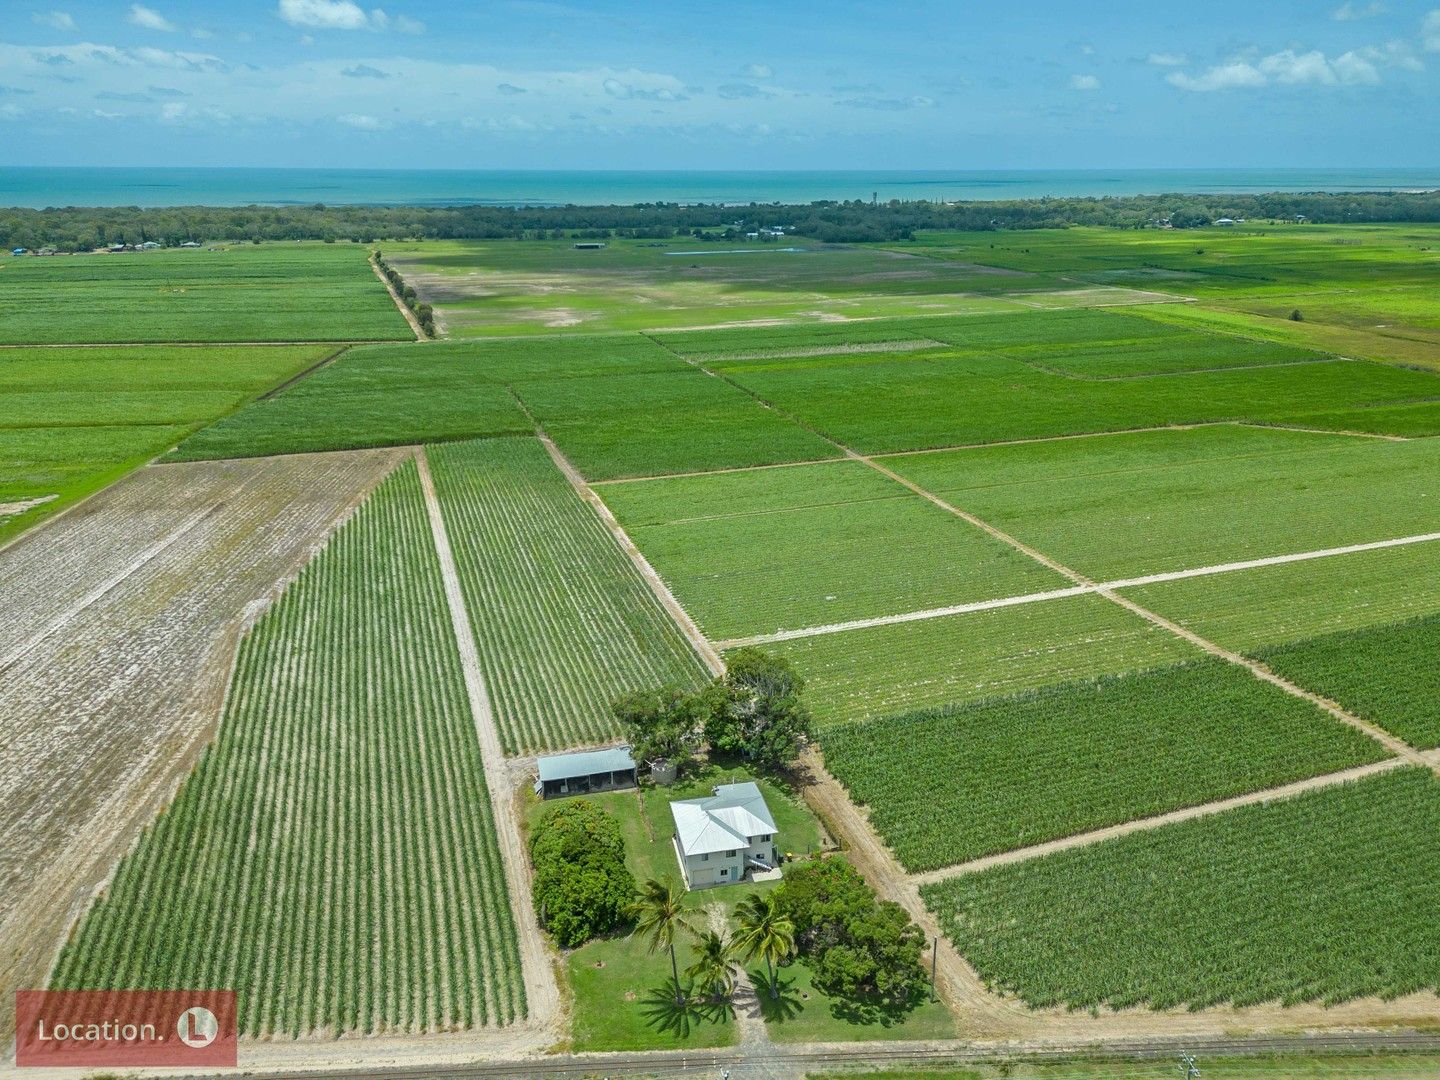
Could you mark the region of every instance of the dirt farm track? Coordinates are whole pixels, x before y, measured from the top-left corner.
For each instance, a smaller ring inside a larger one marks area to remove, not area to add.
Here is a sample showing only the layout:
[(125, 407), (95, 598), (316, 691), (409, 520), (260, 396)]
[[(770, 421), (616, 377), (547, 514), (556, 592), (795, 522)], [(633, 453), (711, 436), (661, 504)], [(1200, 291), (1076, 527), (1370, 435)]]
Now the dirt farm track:
[(0, 1043), (13, 1035), (13, 988), (41, 985), (65, 935), (142, 827), (152, 819), (213, 735), (236, 643), (246, 627), (405, 451), (386, 450), (146, 467), (0, 551), (0, 699), (6, 703), (0, 750), (0, 921)]

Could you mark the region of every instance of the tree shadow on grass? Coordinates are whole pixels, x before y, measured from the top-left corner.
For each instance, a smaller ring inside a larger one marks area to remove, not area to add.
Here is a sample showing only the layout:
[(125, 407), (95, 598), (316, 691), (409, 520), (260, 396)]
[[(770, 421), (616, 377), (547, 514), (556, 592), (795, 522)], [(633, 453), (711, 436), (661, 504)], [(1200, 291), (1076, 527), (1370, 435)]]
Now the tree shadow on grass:
[(674, 979), (666, 979), (664, 983), (648, 992), (642, 1000), (641, 1011), (645, 1017), (647, 1025), (654, 1029), (681, 1038), (687, 1038), (696, 1026), (726, 1023), (735, 1017), (733, 1005), (727, 1000), (695, 999), (692, 984), (680, 984), (677, 996), (677, 985)]
[(762, 1016), (767, 1023), (782, 1023), (795, 1018), (803, 1010), (803, 1003), (798, 991), (794, 990), (795, 978), (785, 978), (781, 969), (776, 970), (775, 984), (771, 984), (765, 971), (761, 969), (749, 972), (759, 1004)]

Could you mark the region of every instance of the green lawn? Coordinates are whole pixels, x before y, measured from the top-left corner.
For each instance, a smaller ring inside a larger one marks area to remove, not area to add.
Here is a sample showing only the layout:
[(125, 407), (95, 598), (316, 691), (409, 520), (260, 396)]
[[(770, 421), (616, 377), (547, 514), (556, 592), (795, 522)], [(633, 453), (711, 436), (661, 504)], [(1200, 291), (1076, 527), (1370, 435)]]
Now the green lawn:
[[(700, 1048), (732, 1044), (739, 1037), (729, 1007), (701, 1006), (676, 1010), (662, 991), (671, 974), (668, 953), (650, 954), (642, 939), (621, 936), (593, 941), (564, 955), (573, 995), (573, 1050), (580, 1051)], [(746, 771), (703, 766), (697, 774), (668, 788), (652, 787), (585, 796), (618, 818), (626, 845), (626, 861), (638, 883), (653, 878), (678, 883), (682, 881), (671, 837), (674, 827), (668, 804), (673, 800), (708, 795), (717, 784), (757, 779)], [(768, 779), (756, 780), (776, 821), (778, 841), (783, 851), (801, 857), (820, 851), (824, 837), (819, 823), (801, 799)], [(777, 883), (742, 883), (686, 893), (685, 903), (697, 925), (705, 927), (708, 906), (721, 905), (728, 919), (738, 901), (750, 893), (773, 889)], [(527, 795), (525, 817), (531, 827), (551, 804)], [(676, 950), (682, 973), (691, 956), (688, 943)]]
[(0, 542), (109, 483), (176, 444), (201, 426), (226, 414), (331, 354), (333, 346), (126, 347), (109, 350), (90, 348), (0, 348), (0, 397), (8, 407), (0, 419), (0, 503), (57, 496), (19, 515), (0, 517)]
[(943, 1003), (937, 1000), (929, 1000), (908, 1011), (894, 1013), (860, 1010), (815, 988), (809, 966), (802, 960), (797, 960), (780, 968), (778, 979), (780, 991), (778, 999), (772, 998), (764, 983), (765, 973), (761, 970), (753, 974), (770, 1037), (777, 1042), (819, 1042), (954, 1039), (957, 1035), (955, 1020)]
[(195, 249), (0, 259), (0, 342), (23, 344), (110, 342), (193, 342), (413, 340), (412, 332), (368, 263), (368, 248), (356, 244), (272, 243)]

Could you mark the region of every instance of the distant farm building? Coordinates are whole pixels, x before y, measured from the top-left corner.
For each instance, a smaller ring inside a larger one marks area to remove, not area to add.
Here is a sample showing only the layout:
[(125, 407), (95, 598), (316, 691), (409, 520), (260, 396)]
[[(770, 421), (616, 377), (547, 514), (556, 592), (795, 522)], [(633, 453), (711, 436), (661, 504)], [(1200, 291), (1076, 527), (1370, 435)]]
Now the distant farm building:
[(681, 870), (688, 888), (695, 889), (740, 882), (746, 878), (765, 880), (779, 875), (775, 820), (755, 782), (716, 786), (711, 797), (672, 801), (670, 806), (675, 826), (673, 840)]
[(578, 242), (573, 245), (575, 249), (584, 250), (596, 250), (605, 248), (606, 244), (602, 242)]
[(542, 757), (537, 760), (538, 777), (534, 789), (537, 794), (546, 799), (633, 787), (636, 783), (636, 764), (627, 745), (605, 749)]

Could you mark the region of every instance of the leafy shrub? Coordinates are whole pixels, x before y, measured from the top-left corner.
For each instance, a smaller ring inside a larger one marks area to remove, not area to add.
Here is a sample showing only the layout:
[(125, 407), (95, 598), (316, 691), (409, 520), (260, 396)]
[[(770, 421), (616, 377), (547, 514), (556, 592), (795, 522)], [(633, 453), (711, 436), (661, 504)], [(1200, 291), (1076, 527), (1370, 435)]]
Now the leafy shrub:
[(580, 799), (561, 804), (544, 816), (530, 838), (530, 852), (535, 871), (533, 895), (540, 921), (561, 947), (573, 948), (628, 922), (628, 911), (637, 893), (634, 878), (624, 863), (624, 844), (617, 819), (589, 801)]
[(856, 870), (842, 859), (830, 858), (791, 868), (774, 894), (780, 908), (795, 923), (798, 951), (811, 968), (814, 985), (825, 993), (862, 1006), (866, 1004), (889, 1010), (908, 1008), (923, 1002), (927, 977), (922, 960), (925, 941), (922, 933), (900, 906), (890, 901), (880, 901)]

